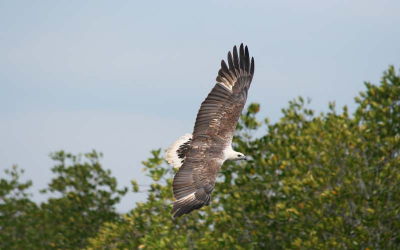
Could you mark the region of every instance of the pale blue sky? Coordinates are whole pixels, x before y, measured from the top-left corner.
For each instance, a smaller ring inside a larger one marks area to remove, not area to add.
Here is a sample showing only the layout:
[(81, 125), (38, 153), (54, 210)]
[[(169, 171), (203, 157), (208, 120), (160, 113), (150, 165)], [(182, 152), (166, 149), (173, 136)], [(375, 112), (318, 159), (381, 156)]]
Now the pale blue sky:
[[(62, 149), (74, 153), (85, 152), (95, 149), (104, 153), (104, 166), (111, 169), (121, 185), (128, 185), (133, 177), (143, 184), (149, 183), (141, 171), (141, 161), (149, 157), (149, 150), (161, 147), (165, 149), (177, 138), (187, 132), (191, 132), (197, 111), (201, 102), (212, 88), (221, 61), (233, 46), (243, 42), (249, 46), (250, 54), (255, 57), (256, 71), (248, 102), (261, 102), (261, 118), (268, 116), (273, 121), (279, 120), (281, 108), (286, 107), (289, 100), (300, 95), (314, 99), (310, 107), (319, 111), (326, 110), (328, 102), (335, 100), (339, 108), (347, 103), (352, 111), (355, 106), (353, 98), (363, 88), (363, 80), (377, 82), (390, 63), (400, 68), (400, 1), (316, 1), (203, 1), (199, 2), (175, 1), (0, 1), (0, 170), (8, 168), (15, 163), (26, 170), (25, 179), (32, 179), (34, 183), (32, 190), (36, 201), (46, 199), (36, 191), (45, 187), (52, 177), (48, 153)], [(145, 194), (130, 194), (118, 208), (123, 212), (133, 207), (135, 201), (144, 199)]]

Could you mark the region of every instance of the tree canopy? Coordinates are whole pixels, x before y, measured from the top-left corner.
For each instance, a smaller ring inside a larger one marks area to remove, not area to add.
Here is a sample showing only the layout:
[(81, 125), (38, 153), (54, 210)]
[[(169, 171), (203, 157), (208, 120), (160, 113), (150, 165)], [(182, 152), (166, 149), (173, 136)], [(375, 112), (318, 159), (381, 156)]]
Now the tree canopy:
[(10, 171), (5, 172), (11, 176), (11, 180), (0, 179), (0, 249), (76, 249), (85, 247), (89, 237), (94, 237), (103, 223), (118, 220), (120, 216), (115, 210), (115, 206), (127, 191), (126, 189), (117, 189), (116, 179), (110, 176), (111, 172), (103, 169), (99, 162), (100, 155), (94, 151), (83, 156), (86, 161), (82, 160), (81, 155), (76, 156), (59, 151), (50, 156), (57, 164), (51, 169), (55, 176), (46, 189), (42, 190), (43, 193), (55, 193), (57, 198), (49, 198), (49, 200), (38, 205), (31, 201), (26, 189), (31, 186), (32, 182), (20, 183), (19, 178), (22, 171), (15, 167)]
[[(245, 163), (224, 163), (213, 193), (211, 205), (174, 220), (170, 214), (173, 202), (172, 189), (173, 169), (166, 164), (163, 149), (152, 150), (152, 157), (143, 162), (144, 170), (153, 182), (147, 189), (148, 196), (146, 201), (140, 202), (127, 214), (118, 214), (114, 208), (127, 189), (117, 190), (115, 179), (100, 166), (98, 153), (87, 154), (84, 163), (76, 156), (59, 152), (52, 155), (57, 164), (52, 170), (56, 175), (45, 192), (58, 192), (60, 196), (39, 205), (32, 202), (26, 192), (31, 183), (20, 183), (18, 177), (20, 173), (17, 168), (9, 172), (12, 177), (0, 181), (0, 249), (255, 249), (400, 249), (399, 229), (400, 225), (400, 91), (400, 77), (391, 66), (384, 74), (380, 84), (365, 83), (366, 89), (354, 99), (358, 106), (354, 114), (349, 114), (347, 107), (337, 111), (333, 102), (329, 104), (329, 112), (317, 114), (307, 106), (309, 102), (300, 97), (289, 102), (289, 106), (282, 110), (283, 117), (276, 123), (257, 117), (260, 107), (257, 103), (250, 104), (240, 119), (234, 139), (235, 150), (242, 152), (251, 159)], [(132, 192), (142, 191), (136, 181), (132, 181)], [(66, 165), (65, 160), (70, 160), (72, 165)]]

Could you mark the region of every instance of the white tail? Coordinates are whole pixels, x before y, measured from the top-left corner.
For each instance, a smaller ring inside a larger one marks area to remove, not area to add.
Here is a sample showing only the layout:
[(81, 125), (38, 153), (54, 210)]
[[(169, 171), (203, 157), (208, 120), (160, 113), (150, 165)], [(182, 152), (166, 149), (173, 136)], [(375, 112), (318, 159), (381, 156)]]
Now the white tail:
[(192, 139), (192, 135), (188, 133), (181, 137), (170, 146), (166, 153), (166, 161), (175, 168), (177, 168), (181, 167), (185, 159), (186, 154), (190, 148)]

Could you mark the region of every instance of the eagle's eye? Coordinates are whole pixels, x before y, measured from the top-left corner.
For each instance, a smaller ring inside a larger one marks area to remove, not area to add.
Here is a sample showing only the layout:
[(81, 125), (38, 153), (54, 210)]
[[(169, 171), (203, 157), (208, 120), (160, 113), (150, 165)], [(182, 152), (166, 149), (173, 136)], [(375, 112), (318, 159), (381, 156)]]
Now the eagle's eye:
[(239, 154), (236, 156), (241, 157), (241, 155)]

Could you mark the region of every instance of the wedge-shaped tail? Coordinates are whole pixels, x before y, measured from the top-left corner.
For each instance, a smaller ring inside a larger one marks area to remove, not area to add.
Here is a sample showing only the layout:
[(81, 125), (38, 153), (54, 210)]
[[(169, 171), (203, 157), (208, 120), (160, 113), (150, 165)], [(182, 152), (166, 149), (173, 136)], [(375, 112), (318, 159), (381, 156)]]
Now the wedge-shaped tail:
[(186, 155), (189, 150), (191, 146), (192, 139), (192, 135), (188, 133), (183, 136), (173, 143), (167, 151), (166, 156), (166, 160), (169, 164), (175, 168), (180, 168), (182, 165), (185, 159)]

